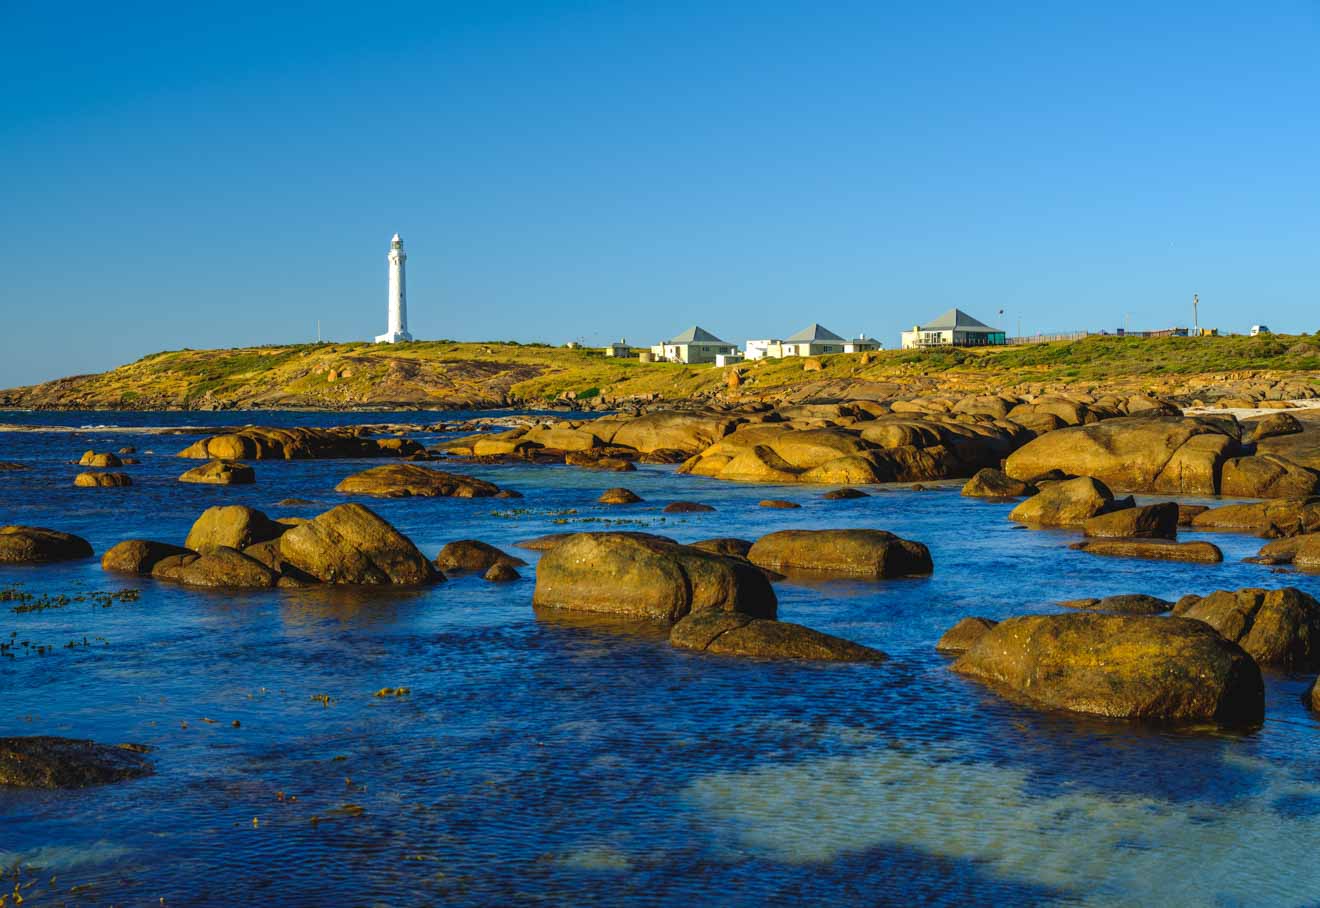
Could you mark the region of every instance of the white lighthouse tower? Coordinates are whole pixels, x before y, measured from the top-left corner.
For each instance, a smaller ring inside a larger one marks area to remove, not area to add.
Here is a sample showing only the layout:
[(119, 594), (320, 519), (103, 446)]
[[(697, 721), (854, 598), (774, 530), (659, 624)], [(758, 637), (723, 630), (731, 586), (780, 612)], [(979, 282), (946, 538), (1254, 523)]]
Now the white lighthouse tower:
[(375, 343), (393, 343), (413, 340), (407, 329), (407, 317), (405, 263), (407, 258), (400, 235), (396, 233), (392, 238), (387, 258), (389, 267), (388, 290), (388, 332), (375, 338)]

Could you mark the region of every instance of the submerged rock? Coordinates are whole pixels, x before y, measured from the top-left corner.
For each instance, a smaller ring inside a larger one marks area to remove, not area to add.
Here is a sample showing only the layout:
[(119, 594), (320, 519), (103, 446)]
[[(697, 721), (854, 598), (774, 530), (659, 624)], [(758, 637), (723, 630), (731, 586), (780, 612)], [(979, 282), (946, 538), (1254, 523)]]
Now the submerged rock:
[(1089, 539), (1070, 545), (1071, 549), (1097, 555), (1198, 563), (1218, 563), (1223, 561), (1222, 551), (1216, 546), (1204, 541), (1183, 542), (1155, 539)]
[(0, 737), (0, 786), (36, 789), (75, 789), (143, 777), (153, 773), (151, 761), (143, 754), (150, 749), (142, 745), (104, 745), (92, 741), (49, 736)]
[(1119, 614), (1140, 615), (1157, 615), (1170, 611), (1174, 606), (1173, 602), (1143, 594), (1122, 594), (1099, 598), (1088, 598), (1060, 601), (1060, 605), (1070, 608)]
[(538, 565), (533, 603), (539, 608), (563, 609), (672, 623), (689, 614), (705, 610), (734, 611), (762, 618), (774, 618), (778, 602), (767, 578), (749, 563), (642, 533), (577, 533), (545, 552)]
[(215, 547), (225, 547), (240, 550), (257, 543), (277, 538), (289, 529), (288, 525), (270, 519), (261, 511), (241, 505), (212, 506), (205, 510), (193, 524), (185, 540), (185, 548), (199, 553)]
[(704, 513), (716, 511), (714, 507), (701, 503), (685, 501), (675, 501), (665, 506), (662, 510), (663, 513)]
[(597, 500), (599, 503), (613, 505), (623, 505), (643, 502), (642, 498), (626, 488), (617, 487), (608, 489), (601, 494)]
[(373, 467), (347, 477), (336, 486), (335, 491), (346, 494), (370, 495), (385, 497), (443, 497), (474, 498), (495, 496), (500, 490), (496, 485), (473, 477), (436, 470), (409, 463)]
[(287, 530), (279, 538), (279, 554), (282, 559), (306, 574), (324, 583), (374, 585), (384, 584), (417, 585), (434, 582), (440, 578), (437, 571), (410, 540), (362, 504), (352, 503), (337, 506), (305, 523)]
[(794, 509), (801, 508), (799, 504), (791, 501), (775, 499), (767, 499), (759, 502), (759, 506), (764, 508), (781, 509)]
[(45, 563), (89, 557), (93, 552), (91, 545), (83, 538), (70, 534), (45, 528), (19, 525), (0, 526), (0, 563), (29, 564)]
[(527, 564), (524, 560), (508, 554), (492, 545), (476, 540), (465, 539), (451, 542), (445, 545), (435, 559), (435, 566), (445, 572), (484, 572), (497, 565), (502, 564), (514, 568)]
[(1249, 588), (1234, 591), (1217, 591), (1203, 598), (1180, 600), (1177, 613), (1182, 617), (1203, 621), (1228, 639), (1237, 643), (1260, 664), (1288, 670), (1313, 670), (1320, 667), (1320, 603), (1294, 587), (1272, 590)]
[(189, 469), (178, 477), (178, 481), (183, 482), (205, 484), (251, 484), (255, 482), (255, 470), (250, 466), (232, 461), (216, 459), (200, 466)]
[(788, 530), (772, 533), (757, 540), (748, 553), (749, 560), (759, 566), (786, 573), (798, 571), (871, 579), (928, 575), (934, 570), (929, 551), (922, 543), (905, 540), (887, 531), (868, 529), (839, 529), (835, 530)]
[(1203, 623), (1185, 618), (1078, 614), (1015, 617), (1004, 621), (989, 630), (952, 665), (955, 672), (990, 684), (1037, 705), (1102, 716), (1179, 723), (1213, 722), (1228, 726), (1254, 725), (1264, 718), (1264, 686), (1258, 665), (1247, 652)]
[(674, 625), (670, 633), (670, 642), (674, 647), (722, 655), (765, 658), (861, 662), (879, 662), (887, 658), (883, 652), (793, 623), (755, 618), (745, 614), (723, 611), (702, 611), (687, 616)]
[(850, 500), (869, 497), (868, 493), (861, 490), (849, 487), (843, 487), (826, 493), (821, 497), (825, 500)]
[(84, 472), (76, 475), (73, 482), (74, 487), (87, 488), (104, 488), (127, 487), (132, 485), (131, 477), (127, 474), (118, 472)]
[(960, 655), (972, 647), (985, 633), (996, 625), (996, 621), (981, 617), (973, 616), (962, 619), (942, 635), (935, 647), (937, 652), (950, 655)]
[(492, 565), (487, 569), (483, 575), (483, 579), (490, 582), (509, 582), (521, 579), (521, 576), (515, 568), (509, 564), (501, 562)]

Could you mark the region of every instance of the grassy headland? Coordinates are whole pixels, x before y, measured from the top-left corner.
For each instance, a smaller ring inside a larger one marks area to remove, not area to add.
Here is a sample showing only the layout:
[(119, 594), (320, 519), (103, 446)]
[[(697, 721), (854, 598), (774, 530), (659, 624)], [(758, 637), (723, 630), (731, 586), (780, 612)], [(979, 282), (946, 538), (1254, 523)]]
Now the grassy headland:
[(1025, 346), (822, 356), (809, 366), (800, 358), (760, 361), (723, 369), (604, 357), (601, 351), (508, 343), (417, 342), (406, 344), (335, 343), (161, 352), (101, 374), (82, 375), (0, 392), (0, 406), (82, 409), (351, 408), (453, 409), (543, 405), (565, 396), (586, 400), (654, 399), (677, 400), (723, 392), (733, 370), (739, 372), (737, 396), (775, 397), (813, 387), (874, 383), (925, 390), (998, 390), (1025, 384), (1118, 386), (1168, 392), (1217, 377), (1290, 376), (1320, 385), (1320, 339), (1320, 335), (1138, 339), (1103, 336)]

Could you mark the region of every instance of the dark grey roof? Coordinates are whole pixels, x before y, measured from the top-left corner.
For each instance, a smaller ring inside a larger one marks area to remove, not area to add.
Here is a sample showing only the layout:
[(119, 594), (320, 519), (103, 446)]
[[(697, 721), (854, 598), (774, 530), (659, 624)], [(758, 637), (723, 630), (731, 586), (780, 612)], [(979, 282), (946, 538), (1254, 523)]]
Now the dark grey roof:
[(920, 330), (942, 330), (955, 329), (966, 332), (981, 333), (1000, 333), (1002, 329), (993, 328), (987, 325), (959, 309), (955, 308), (947, 311), (931, 322), (919, 326)]
[(699, 326), (693, 326), (665, 343), (672, 344), (682, 344), (705, 343), (728, 345), (727, 343)]
[(787, 342), (843, 341), (843, 338), (817, 323), (812, 324), (786, 339)]

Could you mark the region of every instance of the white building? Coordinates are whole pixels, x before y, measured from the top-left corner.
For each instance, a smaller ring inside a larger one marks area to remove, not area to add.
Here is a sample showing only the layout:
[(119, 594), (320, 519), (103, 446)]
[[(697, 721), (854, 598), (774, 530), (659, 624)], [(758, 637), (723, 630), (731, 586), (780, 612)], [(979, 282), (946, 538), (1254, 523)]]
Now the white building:
[(902, 349), (955, 346), (964, 347), (1007, 344), (1006, 335), (1003, 329), (990, 327), (959, 309), (955, 308), (944, 313), (936, 319), (924, 325), (916, 325), (909, 331), (902, 332)]
[(717, 355), (727, 355), (737, 353), (736, 347), (722, 340), (698, 326), (694, 326), (669, 340), (651, 347), (651, 351), (656, 361), (678, 362), (690, 364), (715, 363)]
[(407, 329), (406, 286), (405, 265), (407, 257), (400, 237), (397, 232), (393, 237), (387, 257), (389, 273), (388, 280), (388, 333), (375, 337), (375, 343), (393, 343), (413, 340)]
[(849, 340), (840, 336), (818, 324), (813, 324), (784, 340), (774, 339), (748, 340), (745, 345), (746, 359), (779, 358), (793, 356), (812, 356), (835, 353), (851, 353), (882, 349), (881, 342), (863, 336)]
[(633, 355), (632, 348), (627, 344), (626, 339), (620, 339), (620, 341), (611, 344), (604, 349), (604, 354), (607, 357), (622, 358), (631, 358)]

